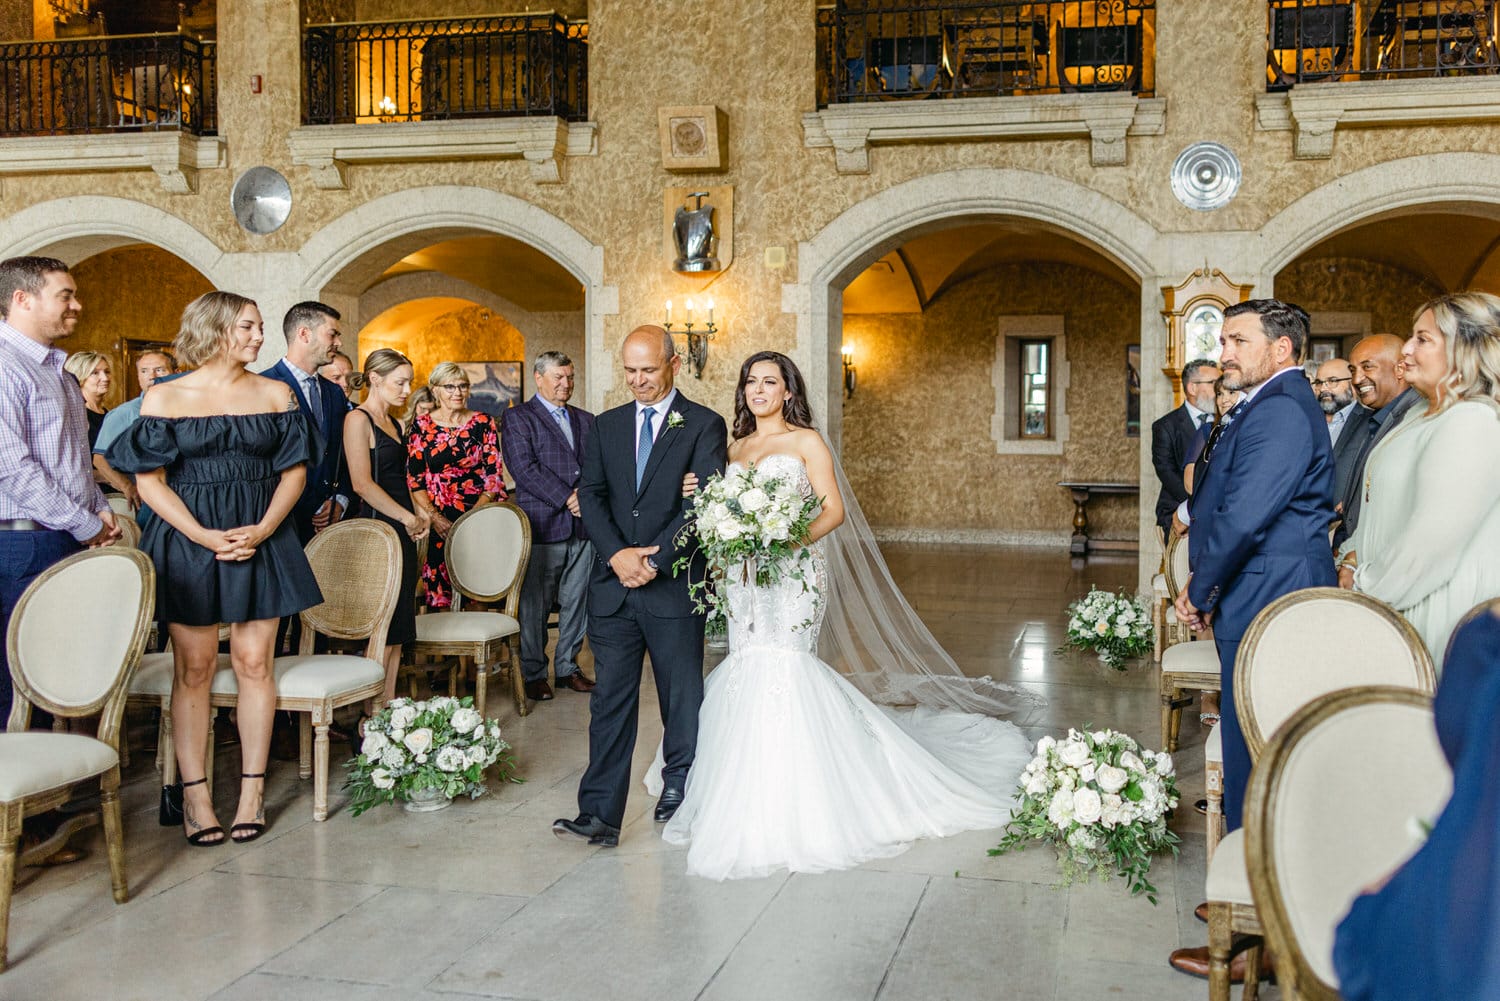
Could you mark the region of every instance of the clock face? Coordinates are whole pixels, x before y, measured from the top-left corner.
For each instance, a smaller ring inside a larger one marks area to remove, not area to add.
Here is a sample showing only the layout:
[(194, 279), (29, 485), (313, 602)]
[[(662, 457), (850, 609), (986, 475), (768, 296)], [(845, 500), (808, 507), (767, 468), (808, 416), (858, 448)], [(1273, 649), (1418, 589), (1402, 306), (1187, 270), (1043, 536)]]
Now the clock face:
[(1221, 309), (1213, 303), (1203, 303), (1192, 308), (1185, 321), (1185, 339), (1186, 359), (1190, 361), (1200, 359), (1218, 359), (1221, 351), (1220, 335), (1224, 317)]

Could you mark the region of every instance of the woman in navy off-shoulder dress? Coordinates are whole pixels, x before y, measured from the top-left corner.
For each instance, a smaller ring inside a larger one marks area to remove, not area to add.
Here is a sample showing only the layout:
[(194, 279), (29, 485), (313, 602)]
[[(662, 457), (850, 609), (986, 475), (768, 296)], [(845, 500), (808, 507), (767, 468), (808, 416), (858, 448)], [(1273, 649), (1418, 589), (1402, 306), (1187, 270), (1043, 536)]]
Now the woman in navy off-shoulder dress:
[[(304, 487), (307, 467), (321, 446), (285, 384), (249, 372), (263, 341), (262, 319), (255, 302), (229, 292), (210, 292), (187, 306), (174, 347), (178, 358), (197, 371), (150, 389), (143, 399), (141, 418), (109, 448), (110, 466), (136, 475), (142, 501), (153, 511), (140, 543), (157, 567), (157, 615), (168, 624), (174, 653), (173, 712), (175, 749), (182, 777), (185, 835), (195, 847), (254, 840), (265, 831), (263, 793), (276, 696), (272, 667), (277, 620), (322, 602), (322, 596), (287, 515)], [(229, 623), (231, 657), (238, 685), (237, 713), (243, 769), (238, 808), (227, 836), (217, 819), (206, 786), (204, 752), (209, 722), (209, 692), (218, 657), (218, 626)]]

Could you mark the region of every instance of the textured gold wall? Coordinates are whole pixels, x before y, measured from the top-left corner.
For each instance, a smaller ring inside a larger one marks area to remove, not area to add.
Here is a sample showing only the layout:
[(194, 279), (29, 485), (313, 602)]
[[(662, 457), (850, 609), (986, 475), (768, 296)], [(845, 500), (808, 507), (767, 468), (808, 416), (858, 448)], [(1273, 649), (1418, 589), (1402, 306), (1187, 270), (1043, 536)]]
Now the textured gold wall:
[[(1070, 531), (1073, 504), (1058, 480), (1136, 481), (1140, 439), (1125, 437), (1125, 347), (1137, 339), (1139, 293), (1093, 271), (1064, 265), (1022, 265), (995, 268), (957, 284), (921, 313), (846, 317), (843, 340), (855, 344), (859, 380), (856, 395), (845, 403), (843, 458), (848, 475), (872, 526), (901, 529), (1042, 532)], [(1066, 400), (1071, 432), (1063, 456), (999, 455), (989, 432), (996, 402), (992, 381), (999, 315), (1063, 315), (1071, 382)], [(1137, 506), (1129, 498), (1100, 498), (1090, 503), (1090, 534), (1100, 538), (1135, 538)]]
[(93, 350), (109, 354), (113, 364), (112, 389), (106, 405), (111, 407), (123, 401), (131, 384), (123, 370), (125, 355), (119, 343), (123, 338), (170, 341), (176, 336), (183, 308), (196, 297), (212, 289), (208, 281), (177, 257), (158, 248), (138, 245), (100, 253), (72, 267), (83, 309), (77, 332), (62, 345), (67, 351)]
[(419, 384), (424, 384), (433, 367), (443, 361), (526, 361), (525, 337), (515, 327), (489, 310), (477, 305), (438, 316), (416, 333), (393, 335), (368, 326), (360, 332), (358, 350), (359, 364), (371, 351), (384, 347), (396, 348), (412, 360)]
[(1377, 262), (1344, 258), (1299, 259), (1276, 276), (1276, 297), (1296, 303), (1311, 312), (1366, 312), (1371, 314), (1371, 333), (1392, 333), (1404, 338), (1410, 334), (1413, 312), (1424, 301), (1445, 291), (1433, 283), (1404, 271)]

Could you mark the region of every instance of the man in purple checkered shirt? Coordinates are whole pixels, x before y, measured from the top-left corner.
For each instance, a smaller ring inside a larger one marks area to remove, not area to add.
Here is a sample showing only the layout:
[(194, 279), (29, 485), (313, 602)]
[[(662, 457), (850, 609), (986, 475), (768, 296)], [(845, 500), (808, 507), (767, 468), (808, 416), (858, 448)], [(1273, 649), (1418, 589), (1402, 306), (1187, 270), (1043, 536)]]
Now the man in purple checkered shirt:
[(0, 720), (8, 719), (13, 693), (3, 640), (12, 611), (27, 586), (46, 568), (81, 548), (108, 544), (120, 536), (114, 516), (93, 477), (84, 404), (78, 382), (62, 369), (66, 353), (54, 345), (74, 333), (81, 310), (75, 283), (63, 261), (41, 257), (17, 257), (0, 262), (0, 466), (6, 473), (0, 480), (0, 713)]

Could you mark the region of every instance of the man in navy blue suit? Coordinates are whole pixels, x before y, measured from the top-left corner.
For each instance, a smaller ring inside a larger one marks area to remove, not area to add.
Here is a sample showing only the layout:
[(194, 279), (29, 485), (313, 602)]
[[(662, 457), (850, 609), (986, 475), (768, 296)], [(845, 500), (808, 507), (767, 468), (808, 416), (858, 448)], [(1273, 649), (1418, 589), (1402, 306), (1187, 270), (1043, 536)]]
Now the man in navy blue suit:
[[(1192, 496), (1176, 516), (1190, 525), (1189, 549), (1192, 572), (1176, 603), (1177, 616), (1197, 632), (1212, 624), (1221, 668), (1221, 735), (1223, 744), (1224, 810), (1228, 829), (1239, 829), (1252, 762), (1236, 714), (1232, 683), (1236, 655), (1244, 631), (1259, 612), (1277, 598), (1300, 589), (1336, 584), (1328, 533), (1333, 516), (1334, 461), (1325, 417), (1299, 365), (1308, 337), (1308, 314), (1297, 306), (1270, 298), (1239, 303), (1226, 309), (1221, 336), (1224, 386), (1245, 393), (1219, 432), (1210, 438)], [(1170, 957), (1173, 967), (1200, 976), (1208, 975), (1207, 949), (1179, 949)]]
[(665, 328), (647, 325), (630, 332), (622, 348), (623, 369), (635, 401), (599, 414), (583, 456), (578, 496), (583, 522), (595, 550), (589, 593), (588, 639), (595, 658), (596, 686), (591, 694), (590, 761), (579, 785), (579, 817), (555, 821), (553, 830), (560, 837), (579, 837), (601, 846), (617, 846), (627, 798), (637, 728), (643, 659), (649, 652), (663, 724), (664, 787), (653, 816), (666, 823), (681, 804), (695, 751), (703, 684), (704, 615), (695, 612), (688, 584), (704, 577), (703, 557), (695, 555), (692, 573), (675, 574), (674, 561), (696, 551), (696, 541), (679, 539), (689, 506), (682, 496), (682, 480), (691, 471), (702, 482), (725, 468), (728, 430), (720, 414), (687, 400), (673, 385), (681, 361)]
[(580, 672), (577, 661), (587, 622), (586, 596), (594, 556), (582, 523), (578, 492), (581, 475), (581, 459), (594, 427), (594, 415), (569, 404), (575, 382), (572, 360), (562, 352), (548, 351), (538, 354), (534, 366), (535, 395), (503, 413), (501, 440), (504, 464), (516, 484), (514, 500), (531, 521), (532, 547), (519, 602), (521, 661), (526, 697), (541, 702), (554, 697), (547, 681), (547, 614), (555, 600), (559, 607), (558, 638), (554, 654), (556, 687), (588, 693), (595, 685)]
[(302, 411), (317, 430), (323, 445), (321, 460), (308, 471), (306, 486), (291, 514), (299, 537), (305, 546), (315, 533), (338, 521), (347, 509), (354, 489), (343, 453), (343, 422), (349, 407), (346, 395), (337, 384), (319, 374), (319, 368), (331, 362), (341, 346), (340, 313), (331, 306), (312, 301), (299, 303), (288, 311), (282, 324), (288, 348), (284, 358), (261, 374), (291, 385)]

